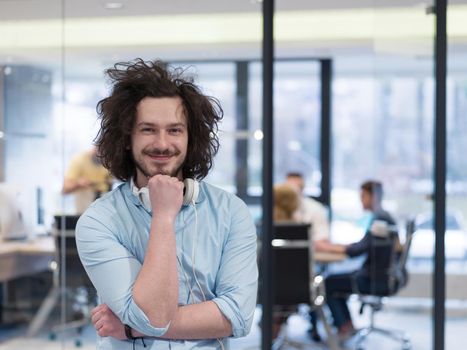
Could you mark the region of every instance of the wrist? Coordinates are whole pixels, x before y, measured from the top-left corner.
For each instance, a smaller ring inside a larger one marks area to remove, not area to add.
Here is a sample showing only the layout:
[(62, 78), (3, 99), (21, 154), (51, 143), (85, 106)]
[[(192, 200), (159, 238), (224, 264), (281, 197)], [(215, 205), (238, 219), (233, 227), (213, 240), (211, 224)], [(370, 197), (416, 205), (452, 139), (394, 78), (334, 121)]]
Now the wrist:
[(153, 213), (153, 215), (152, 219), (153, 223), (160, 227), (174, 227), (175, 225), (176, 219), (176, 215), (174, 215), (167, 213)]
[(134, 340), (136, 338), (133, 334), (132, 328), (128, 325), (126, 324), (124, 325), (125, 335), (128, 340)]

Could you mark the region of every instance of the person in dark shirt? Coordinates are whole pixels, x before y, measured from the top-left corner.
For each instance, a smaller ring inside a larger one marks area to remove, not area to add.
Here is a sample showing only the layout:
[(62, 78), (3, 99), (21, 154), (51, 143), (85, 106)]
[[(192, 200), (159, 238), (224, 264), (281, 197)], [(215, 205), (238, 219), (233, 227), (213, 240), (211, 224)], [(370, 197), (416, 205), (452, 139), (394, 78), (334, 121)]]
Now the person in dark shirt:
[[(363, 209), (370, 211), (373, 216), (364, 236), (360, 241), (346, 245), (328, 243), (322, 250), (339, 253), (344, 253), (350, 257), (360, 256), (366, 254), (365, 261), (360, 269), (349, 273), (333, 274), (326, 277), (325, 282), (327, 304), (331, 312), (340, 339), (344, 341), (356, 333), (347, 304), (348, 295), (356, 292), (367, 293), (383, 293), (389, 288), (388, 284), (387, 267), (393, 253), (393, 245), (378, 245), (383, 239), (375, 236), (370, 229), (374, 223), (383, 224), (386, 228), (395, 226), (395, 221), (389, 213), (382, 208), (383, 187), (379, 181), (365, 181), (361, 186), (361, 200)], [(393, 230), (389, 233), (397, 235), (397, 231)]]

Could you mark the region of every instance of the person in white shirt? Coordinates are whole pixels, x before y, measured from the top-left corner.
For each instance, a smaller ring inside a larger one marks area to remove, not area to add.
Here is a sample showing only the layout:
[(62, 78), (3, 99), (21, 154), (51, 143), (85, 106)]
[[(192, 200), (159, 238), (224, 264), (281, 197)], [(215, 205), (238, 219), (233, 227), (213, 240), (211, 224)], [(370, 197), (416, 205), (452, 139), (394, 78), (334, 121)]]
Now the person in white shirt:
[(317, 251), (321, 250), (322, 242), (327, 242), (329, 239), (329, 229), (328, 212), (325, 206), (316, 200), (308, 197), (303, 194), (305, 183), (303, 175), (301, 173), (291, 172), (287, 174), (286, 180), (286, 184), (296, 189), (300, 195), (300, 201), (298, 209), (294, 212), (293, 217), (294, 221), (307, 223), (311, 223), (310, 232), (310, 236), (313, 242), (313, 249)]

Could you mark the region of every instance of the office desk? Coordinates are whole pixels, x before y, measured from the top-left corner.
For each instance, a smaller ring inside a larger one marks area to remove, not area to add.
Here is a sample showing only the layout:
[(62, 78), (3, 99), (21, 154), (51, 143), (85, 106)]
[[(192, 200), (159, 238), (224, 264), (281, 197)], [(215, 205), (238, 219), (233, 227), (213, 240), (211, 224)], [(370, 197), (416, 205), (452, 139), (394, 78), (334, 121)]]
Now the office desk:
[(51, 261), (55, 258), (55, 245), (52, 237), (41, 237), (33, 240), (23, 241), (6, 241), (0, 242), (0, 282), (4, 282), (13, 279), (38, 273), (49, 270)]
[[(55, 259), (55, 245), (52, 237), (42, 237), (31, 240), (23, 241), (4, 241), (0, 242), (0, 284), (10, 280), (39, 273), (50, 270), (50, 263)], [(0, 322), (3, 322), (3, 312), (0, 301)]]

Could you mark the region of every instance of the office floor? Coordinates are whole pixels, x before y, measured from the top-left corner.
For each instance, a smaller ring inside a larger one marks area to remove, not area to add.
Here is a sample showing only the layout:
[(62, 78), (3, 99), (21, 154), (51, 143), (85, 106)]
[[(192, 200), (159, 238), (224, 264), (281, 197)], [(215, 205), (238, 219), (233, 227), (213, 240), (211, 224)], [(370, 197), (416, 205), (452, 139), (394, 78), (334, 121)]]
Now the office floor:
[[(49, 350), (76, 349), (75, 340), (80, 338), (82, 345), (79, 349), (87, 350), (94, 350), (96, 337), (94, 329), (89, 326), (85, 328), (81, 337), (77, 337), (75, 332), (68, 332), (54, 340), (50, 339), (50, 333), (46, 331), (42, 332), (39, 336), (29, 339), (25, 337), (26, 326), (12, 328), (0, 328), (0, 350), (15, 350), (34, 349)], [(426, 309), (405, 308), (404, 312), (399, 305), (391, 305), (377, 315), (376, 324), (385, 327), (393, 327), (406, 330), (410, 335), (412, 342), (412, 350), (423, 350), (430, 349), (432, 327), (431, 315)], [(465, 331), (467, 327), (467, 318), (465, 314), (457, 316), (447, 316), (447, 322), (446, 349), (458, 349), (463, 348), (465, 341)], [(287, 334), (290, 339), (310, 344), (305, 349), (327, 349), (322, 343), (315, 343), (310, 340), (307, 333), (308, 323), (303, 317), (297, 314), (290, 317), (288, 321)], [(261, 331), (258, 325), (262, 310), (258, 307), (252, 329), (248, 337), (232, 340), (231, 345), (231, 350), (253, 350), (260, 349), (260, 343)], [(370, 337), (365, 349), (392, 350), (401, 349), (400, 345), (391, 340), (375, 335)], [(358, 304), (354, 302), (350, 305), (358, 328), (365, 325), (368, 319), (368, 314), (358, 315)], [(354, 349), (354, 344), (350, 340), (343, 349)], [(320, 333), (324, 335), (324, 329), (320, 329)], [(293, 349), (289, 347), (282, 350)]]

